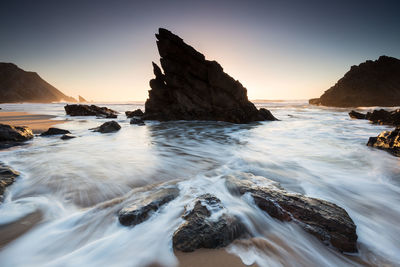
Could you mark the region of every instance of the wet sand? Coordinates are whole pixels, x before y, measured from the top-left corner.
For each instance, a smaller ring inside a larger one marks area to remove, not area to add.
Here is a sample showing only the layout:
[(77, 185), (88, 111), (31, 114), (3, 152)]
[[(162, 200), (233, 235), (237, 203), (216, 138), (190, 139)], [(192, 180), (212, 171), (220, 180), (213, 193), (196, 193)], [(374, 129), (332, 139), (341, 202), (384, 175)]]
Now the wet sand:
[(43, 216), (41, 212), (40, 211), (36, 211), (36, 212), (31, 213), (16, 221), (5, 225), (0, 225), (0, 250), (8, 244), (22, 235), (27, 232), (42, 220)]
[(60, 120), (50, 120), (56, 116), (47, 115), (32, 114), (25, 112), (14, 112), (4, 111), (0, 110), (0, 123), (5, 124), (16, 126), (26, 126), (30, 128), (33, 132), (37, 134), (45, 131), (49, 128), (57, 124), (64, 123), (66, 121)]
[(224, 249), (200, 249), (193, 252), (186, 253), (182, 252), (175, 251), (175, 254), (179, 261), (179, 267), (201, 267), (205, 266), (210, 267), (244, 267), (249, 266), (254, 267), (258, 266), (256, 264), (250, 265), (245, 265), (238, 256), (229, 253)]

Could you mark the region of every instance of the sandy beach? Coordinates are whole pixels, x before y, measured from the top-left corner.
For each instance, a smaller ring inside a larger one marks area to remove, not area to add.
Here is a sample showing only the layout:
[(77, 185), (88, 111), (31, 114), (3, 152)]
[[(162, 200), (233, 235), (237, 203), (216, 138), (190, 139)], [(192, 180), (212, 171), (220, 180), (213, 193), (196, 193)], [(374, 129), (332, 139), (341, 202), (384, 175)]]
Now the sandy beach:
[(33, 132), (37, 134), (45, 131), (49, 128), (57, 124), (64, 123), (66, 121), (58, 120), (52, 120), (55, 116), (48, 115), (32, 114), (25, 112), (18, 112), (0, 111), (0, 123), (5, 124), (16, 126), (26, 126), (30, 128)]
[(251, 265), (245, 265), (238, 256), (228, 253), (225, 249), (199, 249), (193, 252), (186, 253), (177, 251), (174, 252), (179, 261), (179, 267), (199, 267), (204, 266), (213, 267), (211, 266), (220, 267), (241, 267), (250, 266), (254, 267), (258, 265), (255, 264)]

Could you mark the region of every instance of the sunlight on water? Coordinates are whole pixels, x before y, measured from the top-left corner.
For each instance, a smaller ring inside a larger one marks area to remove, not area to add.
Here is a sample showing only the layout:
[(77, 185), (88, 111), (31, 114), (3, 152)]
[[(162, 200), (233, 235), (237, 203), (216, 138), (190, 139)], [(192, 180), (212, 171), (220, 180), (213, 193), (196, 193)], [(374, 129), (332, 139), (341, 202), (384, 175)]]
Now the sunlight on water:
[[(98, 266), (143, 266), (156, 263), (174, 267), (179, 263), (173, 253), (171, 238), (173, 233), (182, 222), (181, 215), (185, 206), (197, 196), (206, 193), (216, 194), (229, 212), (240, 217), (255, 238), (235, 242), (226, 249), (231, 253), (239, 255), (245, 264), (257, 263), (261, 266), (315, 266), (396, 265), (400, 260), (400, 165), (398, 159), (385, 152), (372, 149), (365, 145), (369, 138), (390, 127), (371, 125), (366, 121), (349, 119), (346, 109), (312, 107), (302, 102), (285, 102), (265, 104), (280, 121), (238, 125), (220, 122), (147, 122), (145, 126), (130, 125), (123, 112), (144, 106), (124, 105), (106, 105), (121, 112), (117, 120), (122, 127), (119, 132), (108, 134), (93, 133), (87, 130), (108, 120), (91, 117), (66, 117), (61, 104), (41, 105), (37, 104), (1, 105), (9, 110), (26, 111), (54, 115), (70, 121), (58, 127), (69, 130), (79, 138), (63, 141), (56, 137), (38, 137), (25, 146), (0, 151), (0, 160), (23, 174), (9, 190), (6, 200), (0, 207), (0, 224), (4, 225), (38, 210), (43, 216), (40, 223), (0, 251), (0, 266), (73, 266), (77, 265)], [(357, 226), (359, 254), (344, 255), (328, 247), (293, 224), (279, 222), (258, 209), (247, 195), (236, 197), (228, 192), (222, 179), (224, 175), (244, 175), (270, 178), (287, 190), (330, 201), (346, 209)], [(148, 220), (134, 227), (124, 227), (119, 224), (116, 214), (126, 203), (140, 197), (141, 193), (130, 195), (130, 189), (178, 179), (180, 195), (157, 212)]]

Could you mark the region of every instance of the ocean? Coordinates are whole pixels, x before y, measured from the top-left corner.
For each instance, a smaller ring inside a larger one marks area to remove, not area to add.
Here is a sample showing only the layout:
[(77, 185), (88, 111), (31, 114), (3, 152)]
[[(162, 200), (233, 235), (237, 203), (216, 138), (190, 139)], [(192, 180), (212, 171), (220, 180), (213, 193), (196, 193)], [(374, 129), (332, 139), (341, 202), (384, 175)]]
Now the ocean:
[[(183, 221), (180, 216), (185, 206), (202, 193), (211, 193), (218, 197), (229, 211), (242, 219), (254, 237), (254, 242), (234, 242), (226, 248), (228, 252), (239, 256), (245, 264), (256, 263), (263, 266), (400, 266), (400, 160), (386, 152), (367, 147), (368, 138), (393, 127), (372, 124), (365, 120), (353, 120), (348, 115), (349, 109), (311, 106), (305, 101), (285, 101), (256, 104), (269, 110), (281, 121), (270, 121), (239, 125), (222, 122), (186, 121), (165, 122), (147, 121), (145, 126), (131, 125), (123, 112), (140, 108), (144, 110), (144, 104), (118, 103), (104, 105), (121, 113), (116, 120), (123, 128), (116, 133), (102, 134), (87, 130), (110, 120), (91, 117), (67, 117), (62, 104), (1, 104), (3, 109), (53, 115), (67, 123), (56, 126), (71, 131), (77, 138), (65, 141), (55, 137), (36, 137), (25, 145), (0, 151), (0, 160), (22, 174), (8, 190), (7, 198), (0, 207), (0, 226), (37, 211), (41, 212), (41, 222), (0, 251), (0, 266), (145, 266), (154, 262), (167, 266), (176, 266), (178, 262), (173, 252), (171, 239), (174, 232)], [(355, 254), (343, 254), (327, 246), (292, 223), (284, 223), (272, 218), (256, 207), (250, 197), (234, 197), (227, 191), (222, 178), (226, 175), (246, 175), (256, 177), (268, 184), (272, 180), (288, 191), (333, 202), (347, 211), (357, 226), (359, 252)], [(180, 192), (179, 196), (155, 213), (146, 221), (134, 227), (126, 227), (119, 224), (116, 213), (124, 204), (111, 201), (127, 194), (134, 188), (177, 179)]]

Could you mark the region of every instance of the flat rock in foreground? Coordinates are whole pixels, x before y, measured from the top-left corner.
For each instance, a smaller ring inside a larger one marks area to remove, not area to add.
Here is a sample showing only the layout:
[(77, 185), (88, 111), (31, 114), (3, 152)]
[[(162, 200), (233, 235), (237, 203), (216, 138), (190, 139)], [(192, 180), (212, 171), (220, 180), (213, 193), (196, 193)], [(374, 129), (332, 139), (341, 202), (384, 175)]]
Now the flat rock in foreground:
[(159, 53), (161, 57), (160, 61), (164, 74), (157, 65), (153, 62), (153, 70), (156, 78), (150, 81), (150, 86), (149, 97), (145, 104), (145, 114), (143, 119), (148, 120), (158, 120), (162, 121), (175, 120), (202, 120), (225, 121), (235, 123), (247, 123), (255, 121), (277, 120), (268, 110), (262, 109), (258, 110), (248, 99), (246, 90), (241, 83), (224, 72), (222, 67), (215, 61), (206, 60), (204, 55), (195, 50), (194, 48), (188, 45), (178, 36), (165, 29), (160, 28), (158, 34), (156, 34)]
[(19, 175), (20, 174), (16, 171), (0, 162), (0, 204), (3, 200), (3, 197), (6, 187), (12, 184)]
[(227, 246), (233, 241), (246, 233), (246, 228), (239, 219), (225, 212), (224, 212), (215, 220), (209, 219), (213, 212), (220, 212), (224, 208), (222, 205), (220, 200), (211, 194), (205, 194), (198, 197), (195, 201), (193, 208), (190, 210), (186, 210), (185, 214), (182, 216), (185, 221), (175, 232), (173, 235), (173, 248), (185, 252), (190, 252), (200, 248), (218, 248)]
[(117, 118), (117, 116), (118, 112), (113, 110), (106, 107), (99, 107), (95, 105), (94, 105), (73, 104), (70, 105), (66, 105), (64, 108), (66, 112), (67, 115), (74, 116), (94, 116), (108, 118)]
[(161, 187), (149, 195), (142, 199), (137, 199), (132, 203), (120, 210), (118, 214), (118, 218), (120, 223), (125, 226), (133, 226), (138, 224), (148, 219), (152, 213), (156, 212), (160, 207), (166, 204), (176, 198), (179, 194), (179, 188), (175, 185), (165, 187)]
[(395, 156), (400, 157), (400, 127), (398, 127), (392, 131), (385, 131), (381, 133), (376, 137), (370, 137), (367, 146), (369, 146), (387, 151)]
[(309, 100), (309, 104), (340, 107), (380, 106), (400, 106), (400, 60), (392, 57), (382, 56), (377, 60), (373, 61), (369, 60), (357, 66), (352, 66), (350, 70), (333, 86), (329, 89), (319, 98)]
[(346, 211), (340, 207), (330, 202), (319, 199), (307, 197), (302, 195), (289, 193), (274, 186), (262, 187), (247, 179), (243, 180), (229, 175), (226, 179), (226, 184), (228, 188), (232, 193), (241, 195), (248, 193), (252, 196), (256, 205), (272, 217), (282, 221), (293, 222), (297, 224), (307, 232), (310, 233), (328, 245), (330, 244), (335, 247), (340, 251), (347, 252), (357, 252), (357, 241), (356, 226)]

